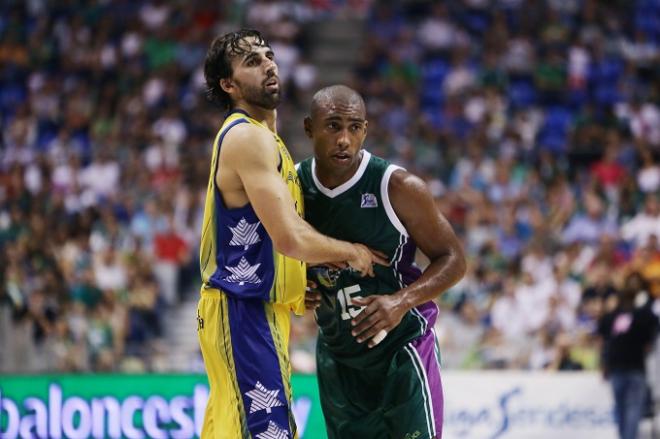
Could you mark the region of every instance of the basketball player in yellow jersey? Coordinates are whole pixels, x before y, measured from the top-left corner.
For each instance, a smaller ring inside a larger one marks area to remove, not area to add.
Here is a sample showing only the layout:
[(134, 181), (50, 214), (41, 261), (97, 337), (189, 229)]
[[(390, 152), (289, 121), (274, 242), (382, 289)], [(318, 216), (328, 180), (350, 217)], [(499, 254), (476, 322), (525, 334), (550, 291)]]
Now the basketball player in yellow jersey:
[(276, 132), (276, 107), (280, 99), (280, 87), (274, 55), (268, 44), (257, 31), (243, 30), (223, 35), (212, 42), (205, 61), (205, 74), (210, 100), (230, 110), (215, 140), (205, 208), (200, 255), (203, 285), (198, 310), (199, 339), (210, 384), (210, 395), (201, 434), (203, 438), (296, 438), (296, 428), (291, 409), (290, 366), (288, 356), (290, 312), (303, 313), (306, 281), (304, 261), (316, 263), (331, 262), (347, 264), (364, 275), (373, 276), (373, 263), (388, 264), (363, 246), (333, 239), (320, 234), (304, 221), (301, 190), (295, 167), (284, 144)]

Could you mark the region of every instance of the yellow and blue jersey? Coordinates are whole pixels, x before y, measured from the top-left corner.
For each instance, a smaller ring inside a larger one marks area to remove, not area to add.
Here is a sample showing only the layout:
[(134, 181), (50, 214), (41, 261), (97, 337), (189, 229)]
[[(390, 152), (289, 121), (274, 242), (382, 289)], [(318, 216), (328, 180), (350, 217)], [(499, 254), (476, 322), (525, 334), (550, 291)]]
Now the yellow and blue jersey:
[[(215, 140), (205, 207), (200, 256), (203, 284), (198, 309), (198, 335), (210, 385), (210, 392), (201, 436), (206, 439), (246, 439), (258, 437), (298, 438), (291, 403), (290, 365), (288, 355), (291, 310), (302, 315), (304, 311), (304, 293), (306, 281), (306, 268), (304, 263), (278, 253), (251, 204), (232, 209), (226, 207), (216, 183), (219, 155), (224, 137), (231, 128), (242, 123), (250, 123), (268, 129), (241, 111), (234, 111), (226, 119)], [(295, 202), (298, 214), (302, 216), (303, 206), (300, 184), (294, 164), (282, 140), (274, 133), (280, 157), (279, 172)]]
[[(259, 299), (270, 302), (289, 305), (296, 314), (304, 313), (304, 292), (306, 284), (306, 268), (304, 263), (281, 254), (276, 251), (270, 238), (250, 203), (240, 208), (227, 208), (217, 187), (216, 180), (220, 150), (224, 137), (231, 128), (242, 123), (249, 123), (268, 129), (241, 110), (234, 110), (225, 120), (215, 139), (206, 199), (200, 251), (200, 264), (203, 284), (202, 289), (217, 289), (234, 298)], [(301, 189), (294, 163), (285, 145), (279, 136), (273, 133), (280, 155), (280, 175), (285, 182), (294, 201), (298, 215), (303, 216), (303, 201)]]

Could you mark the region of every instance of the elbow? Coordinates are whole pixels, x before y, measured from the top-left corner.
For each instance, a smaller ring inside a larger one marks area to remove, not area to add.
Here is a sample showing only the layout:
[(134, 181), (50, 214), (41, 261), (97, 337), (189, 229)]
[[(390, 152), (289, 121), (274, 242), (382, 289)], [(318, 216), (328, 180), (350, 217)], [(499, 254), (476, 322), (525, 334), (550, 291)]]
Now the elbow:
[(459, 282), (465, 275), (467, 271), (467, 262), (465, 254), (462, 248), (458, 247), (454, 253), (455, 267), (455, 274), (456, 272), (455, 282)]
[(272, 237), (274, 246), (276, 251), (281, 254), (290, 257), (294, 258), (299, 259), (298, 257), (300, 246), (300, 241), (297, 236), (293, 233), (283, 233), (279, 235)]

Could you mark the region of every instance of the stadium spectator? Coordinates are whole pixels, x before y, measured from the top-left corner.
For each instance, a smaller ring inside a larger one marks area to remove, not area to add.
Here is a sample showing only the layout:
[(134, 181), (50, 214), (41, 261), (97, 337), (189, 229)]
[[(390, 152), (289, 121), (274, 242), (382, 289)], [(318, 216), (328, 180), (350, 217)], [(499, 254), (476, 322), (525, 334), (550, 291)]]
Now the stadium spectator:
[[(610, 309), (627, 273), (635, 270), (652, 280), (660, 249), (654, 228), (660, 184), (660, 114), (657, 75), (660, 10), (655, 2), (525, 1), (372, 2), (368, 1), (243, 2), (181, 4), (159, 0), (127, 2), (3, 1), (0, 10), (0, 228), (0, 371), (48, 367), (78, 370), (106, 367), (109, 353), (92, 357), (83, 331), (100, 315), (95, 308), (108, 307), (116, 368), (149, 369), (164, 331), (157, 323), (168, 308), (157, 279), (155, 237), (166, 229), (168, 212), (175, 212), (174, 232), (186, 242), (175, 303), (196, 278), (201, 205), (213, 129), (222, 122), (203, 97), (202, 58), (216, 29), (252, 25), (269, 35), (290, 69), (287, 104), (278, 114), (281, 135), (291, 146), (297, 129), (302, 134), (300, 114), (326, 70), (312, 61), (312, 39), (316, 18), (363, 17), (364, 38), (350, 83), (364, 96), (372, 121), (367, 148), (423, 176), (431, 183), (439, 204), (467, 246), (470, 275), (441, 298), (443, 331), (451, 335), (467, 325), (465, 313), (478, 346), (443, 346), (455, 367), (546, 367), (558, 337), (557, 326), (569, 334), (570, 358), (588, 368), (595, 368), (593, 331), (600, 316)], [(517, 291), (529, 290), (529, 267), (540, 268), (554, 288), (540, 296), (538, 320), (525, 343), (501, 335), (525, 323), (506, 319)], [(57, 348), (56, 365), (36, 366), (46, 356), (50, 339)], [(302, 336), (300, 352), (307, 352), (314, 341)], [(108, 248), (115, 253), (115, 263), (102, 262)], [(64, 352), (74, 352), (82, 358), (67, 361)], [(309, 151), (293, 150), (299, 160)], [(469, 305), (457, 305), (464, 295)]]
[(598, 333), (603, 341), (602, 365), (604, 374), (611, 382), (615, 404), (615, 417), (621, 439), (633, 439), (637, 437), (638, 426), (642, 417), (647, 395), (645, 357), (650, 351), (657, 334), (659, 322), (657, 317), (648, 307), (639, 308), (635, 306), (635, 299), (640, 289), (635, 277), (631, 275), (627, 279), (619, 297), (619, 303), (616, 309), (602, 317), (598, 325)]

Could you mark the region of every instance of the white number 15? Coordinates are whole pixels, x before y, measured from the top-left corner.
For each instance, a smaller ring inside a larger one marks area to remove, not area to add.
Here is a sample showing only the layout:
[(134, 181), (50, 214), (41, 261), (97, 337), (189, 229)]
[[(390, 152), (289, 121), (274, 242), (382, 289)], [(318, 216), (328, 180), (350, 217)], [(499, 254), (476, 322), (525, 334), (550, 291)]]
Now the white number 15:
[(359, 285), (354, 285), (341, 289), (337, 293), (339, 302), (341, 307), (341, 316), (342, 320), (348, 320), (356, 317), (362, 312), (365, 307), (360, 305), (360, 307), (353, 305), (352, 297), (356, 297), (361, 290)]

